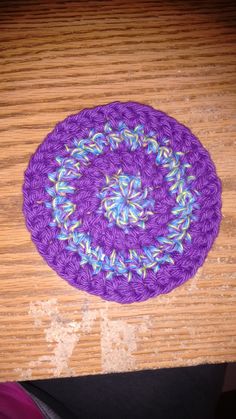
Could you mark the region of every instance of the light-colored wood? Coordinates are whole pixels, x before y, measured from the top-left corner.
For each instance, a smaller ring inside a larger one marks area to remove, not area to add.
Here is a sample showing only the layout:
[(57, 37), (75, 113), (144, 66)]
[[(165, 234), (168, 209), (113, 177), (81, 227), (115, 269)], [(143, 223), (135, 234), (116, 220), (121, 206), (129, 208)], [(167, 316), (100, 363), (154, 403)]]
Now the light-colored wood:
[[(236, 214), (235, 188), (236, 168), (235, 136), (236, 132), (236, 53), (235, 9), (232, 3), (213, 1), (78, 1), (32, 1), (0, 2), (1, 65), (0, 130), (1, 159), (0, 166), (1, 266), (0, 329), (0, 380), (9, 380), (90, 374), (114, 371), (123, 371), (236, 360), (236, 252), (235, 228)], [(115, 100), (134, 100), (149, 104), (168, 113), (191, 128), (210, 152), (223, 183), (223, 218), (220, 233), (204, 265), (194, 278), (168, 295), (137, 304), (123, 306), (115, 303), (109, 303), (72, 288), (47, 266), (37, 252), (26, 229), (21, 211), (23, 174), (30, 156), (57, 121), (84, 108), (106, 103)]]

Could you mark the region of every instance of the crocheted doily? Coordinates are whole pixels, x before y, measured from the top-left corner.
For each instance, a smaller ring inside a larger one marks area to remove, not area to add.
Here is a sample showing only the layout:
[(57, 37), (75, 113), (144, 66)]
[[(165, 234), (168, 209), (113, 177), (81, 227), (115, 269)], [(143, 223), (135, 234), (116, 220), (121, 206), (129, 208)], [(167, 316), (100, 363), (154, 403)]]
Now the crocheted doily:
[(49, 265), (62, 277), (77, 288), (100, 296), (105, 299), (125, 303), (141, 301), (170, 291), (192, 277), (202, 264), (218, 233), (221, 216), (221, 186), (210, 156), (198, 140), (188, 129), (169, 116), (148, 106), (130, 102), (126, 103), (117, 102), (91, 109), (86, 109), (75, 115), (70, 116), (56, 126), (32, 156), (25, 174), (24, 193), (24, 210), (27, 226), (40, 253)]

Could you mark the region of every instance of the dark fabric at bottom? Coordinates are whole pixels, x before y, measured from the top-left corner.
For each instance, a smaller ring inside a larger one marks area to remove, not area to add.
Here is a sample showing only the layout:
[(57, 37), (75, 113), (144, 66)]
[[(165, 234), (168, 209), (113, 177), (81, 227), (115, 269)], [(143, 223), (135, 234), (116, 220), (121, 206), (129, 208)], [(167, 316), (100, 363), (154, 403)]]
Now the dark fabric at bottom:
[(202, 366), (191, 367), (113, 374), (57, 379), (30, 381), (20, 383), (27, 389), (49, 405), (64, 419), (89, 419), (93, 418), (100, 419), (121, 419), (125, 418), (134, 419), (214, 419), (216, 405), (222, 389), (225, 369), (225, 365), (206, 365)]

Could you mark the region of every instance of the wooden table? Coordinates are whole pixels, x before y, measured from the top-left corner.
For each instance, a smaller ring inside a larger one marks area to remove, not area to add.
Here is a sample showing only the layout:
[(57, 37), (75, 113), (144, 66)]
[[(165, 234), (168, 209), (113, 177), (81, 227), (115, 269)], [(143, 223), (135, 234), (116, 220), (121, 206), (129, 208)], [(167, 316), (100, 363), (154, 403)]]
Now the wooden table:
[[(0, 345), (0, 380), (15, 380), (91, 374), (229, 361), (236, 360), (236, 261), (235, 248), (236, 194), (235, 189), (236, 167), (235, 133), (236, 84), (235, 11), (233, 3), (216, 1), (78, 1), (2, 1), (0, 5), (1, 35), (1, 101), (0, 144), (1, 148), (0, 181), (1, 250)], [(26, 229), (21, 209), (23, 174), (30, 156), (57, 121), (84, 108), (116, 100), (125, 101), (131, 100), (143, 102), (168, 113), (191, 128), (210, 152), (223, 183), (223, 217), (220, 233), (204, 265), (193, 279), (171, 293), (145, 302), (124, 306), (114, 303), (109, 303), (71, 287), (50, 269), (37, 252)]]

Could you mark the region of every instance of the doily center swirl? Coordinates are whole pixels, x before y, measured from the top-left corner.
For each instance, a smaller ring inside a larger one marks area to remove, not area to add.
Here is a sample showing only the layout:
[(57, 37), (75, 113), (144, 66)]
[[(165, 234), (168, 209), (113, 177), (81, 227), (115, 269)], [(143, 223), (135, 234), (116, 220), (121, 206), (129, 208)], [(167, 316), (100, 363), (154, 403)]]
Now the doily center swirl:
[(154, 200), (150, 199), (148, 195), (149, 195), (150, 188), (142, 188), (142, 184), (140, 176), (134, 176), (123, 173), (120, 168), (117, 173), (110, 177), (106, 175), (106, 185), (98, 195), (101, 200), (101, 205), (98, 212), (105, 214), (104, 215), (109, 221), (109, 226), (113, 226), (115, 224), (126, 232), (128, 233), (131, 226), (138, 226), (144, 229), (148, 216), (153, 214), (152, 210), (154, 206)]

